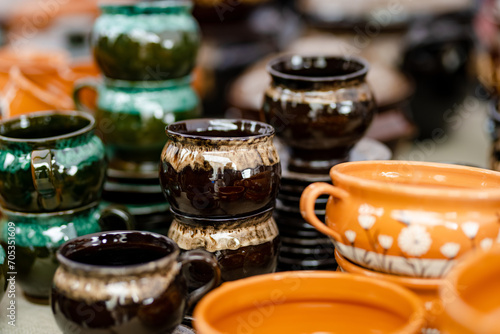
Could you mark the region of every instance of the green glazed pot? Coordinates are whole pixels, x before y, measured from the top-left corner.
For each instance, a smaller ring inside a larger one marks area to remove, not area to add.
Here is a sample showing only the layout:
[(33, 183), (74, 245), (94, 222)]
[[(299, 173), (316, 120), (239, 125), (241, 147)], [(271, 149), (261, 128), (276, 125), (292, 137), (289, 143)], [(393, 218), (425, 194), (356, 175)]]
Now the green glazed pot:
[(167, 125), (176, 121), (194, 118), (200, 115), (200, 105), (198, 97), (190, 85), (190, 76), (178, 79), (152, 82), (131, 82), (106, 79), (102, 81), (92, 80), (82, 80), (75, 86), (74, 97), (77, 108), (89, 110), (80, 100), (80, 90), (88, 88), (97, 91), (97, 109), (95, 113), (99, 132), (105, 143), (111, 169), (129, 172), (152, 172), (157, 173), (161, 153), (167, 139), (164, 134)]
[(68, 210), (86, 205), (100, 199), (107, 165), (103, 143), (95, 134), (95, 118), (87, 113), (72, 111), (51, 111), (30, 114), (0, 122), (0, 206), (11, 210), (25, 212), (42, 212)]
[[(6, 248), (7, 244), (11, 245), (13, 236), (15, 243), (15, 270), (10, 270), (17, 272), (16, 279), (25, 294), (32, 299), (48, 299), (53, 276), (58, 266), (58, 262), (56, 258), (56, 252), (63, 243), (76, 237), (105, 230), (122, 229), (132, 229), (134, 224), (132, 216), (124, 209), (114, 206), (101, 207), (98, 203), (94, 203), (79, 209), (49, 213), (25, 213), (12, 211), (4, 209), (0, 209), (2, 216), (0, 220), (0, 241)], [(14, 227), (16, 233), (11, 233)]]
[(107, 4), (101, 6), (102, 15), (96, 20), (93, 30), (92, 41), (94, 58), (106, 77), (114, 79), (137, 81), (145, 80), (150, 81), (164, 80), (182, 77), (188, 75), (194, 67), (201, 38), (198, 24), (191, 14), (192, 5), (191, 1), (148, 1), (134, 4)]

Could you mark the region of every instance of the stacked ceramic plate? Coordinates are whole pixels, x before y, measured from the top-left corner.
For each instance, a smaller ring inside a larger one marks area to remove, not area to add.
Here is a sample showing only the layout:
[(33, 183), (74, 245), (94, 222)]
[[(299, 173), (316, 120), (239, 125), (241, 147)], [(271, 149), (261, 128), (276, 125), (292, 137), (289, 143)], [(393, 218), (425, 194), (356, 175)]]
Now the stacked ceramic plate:
[[(277, 198), (274, 217), (279, 229), (282, 244), (281, 245), (278, 266), (278, 270), (282, 271), (295, 270), (335, 270), (337, 266), (334, 256), (334, 247), (330, 239), (304, 220), (300, 212), (300, 197), (304, 189), (313, 182), (331, 182), (330, 175), (297, 173), (288, 171), (287, 164), (288, 159), (287, 152), (279, 142), (274, 142), (279, 151), (282, 165), (282, 175), (280, 192)], [(350, 155), (350, 161), (373, 160), (387, 160), (391, 158), (391, 151), (384, 145), (372, 139), (364, 138), (355, 146)], [(327, 196), (319, 198), (316, 202), (315, 214), (324, 222)]]

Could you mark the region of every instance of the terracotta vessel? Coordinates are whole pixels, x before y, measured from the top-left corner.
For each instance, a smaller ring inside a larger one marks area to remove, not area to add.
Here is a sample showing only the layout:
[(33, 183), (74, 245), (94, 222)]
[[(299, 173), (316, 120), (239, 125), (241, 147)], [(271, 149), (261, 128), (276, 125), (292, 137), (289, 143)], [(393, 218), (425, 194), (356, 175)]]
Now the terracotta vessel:
[(194, 313), (194, 327), (198, 334), (247, 333), (264, 334), (279, 333), (379, 333), (420, 333), (424, 322), (424, 309), (422, 303), (415, 294), (394, 284), (354, 275), (331, 272), (309, 271), (311, 272), (285, 272), (258, 276), (224, 284), (207, 295), (196, 307)]
[(266, 121), (276, 129), (276, 134), (290, 147), (290, 159), (289, 170), (300, 172), (318, 174), (326, 174), (333, 164), (347, 161), (350, 150), (363, 136), (371, 123), (376, 107), (373, 94), (365, 80), (369, 65), (365, 60), (354, 58), (291, 55), (275, 58), (268, 63), (268, 71), (272, 78), (271, 84), (266, 91), (262, 111)]
[(427, 279), (403, 276), (385, 274), (362, 267), (348, 260), (344, 257), (336, 250), (335, 253), (335, 259), (338, 265), (337, 271), (345, 272), (360, 275), (366, 277), (393, 283), (408, 289), (416, 294), (423, 301), (426, 312), (426, 326), (425, 331), (431, 333), (439, 331), (440, 325), (439, 320), (442, 314), (442, 306), (439, 300), (438, 291), (443, 282), (443, 279)]
[(274, 130), (270, 125), (260, 122), (244, 120), (210, 119), (194, 119), (170, 124), (167, 128), (168, 141), (163, 150), (161, 157), (160, 180), (164, 193), (174, 212), (184, 215), (223, 218), (248, 215), (274, 206), (275, 199), (278, 192), (281, 175), (281, 167), (279, 155), (273, 143)]
[[(347, 162), (333, 167), (329, 173), (335, 186), (324, 183), (315, 183), (307, 187), (301, 198), (301, 211), (304, 218), (321, 232), (331, 237), (338, 251), (349, 260), (364, 267), (382, 272), (407, 276), (433, 278), (442, 277), (455, 262), (455, 258), (472, 249), (488, 247), (493, 243), (499, 233), (500, 199), (500, 173), (477, 168), (446, 164), (419, 162), (387, 161)], [(315, 200), (323, 194), (330, 195), (326, 210), (326, 225), (319, 220), (314, 213)]]
[(177, 214), (174, 214), (174, 219), (169, 229), (168, 236), (177, 243), (181, 250), (203, 249), (213, 254), (217, 259), (221, 269), (221, 275), (222, 281), (232, 281), (246, 277), (274, 272), (276, 270), (280, 241), (277, 227), (272, 215), (274, 210), (268, 209), (262, 212), (244, 217), (224, 219), (214, 219), (194, 218)]
[(439, 296), (444, 310), (442, 330), (443, 334), (461, 333), (462, 334), (499, 333), (498, 323), (500, 308), (500, 245), (494, 245), (490, 250), (479, 250), (464, 257), (449, 273), (439, 291)]
[[(181, 322), (186, 311), (207, 292), (219, 284), (220, 275), (216, 260), (208, 253), (197, 250), (179, 255), (179, 249), (173, 241), (161, 235), (149, 232), (137, 231), (118, 231), (86, 235), (72, 240), (62, 246), (56, 255), (60, 265), (54, 276), (51, 298), (51, 306), (58, 326), (65, 333), (96, 333), (100, 332), (127, 333), (172, 333)], [(197, 262), (203, 263), (211, 268), (212, 277), (208, 283), (190, 293), (183, 272), (184, 267)]]

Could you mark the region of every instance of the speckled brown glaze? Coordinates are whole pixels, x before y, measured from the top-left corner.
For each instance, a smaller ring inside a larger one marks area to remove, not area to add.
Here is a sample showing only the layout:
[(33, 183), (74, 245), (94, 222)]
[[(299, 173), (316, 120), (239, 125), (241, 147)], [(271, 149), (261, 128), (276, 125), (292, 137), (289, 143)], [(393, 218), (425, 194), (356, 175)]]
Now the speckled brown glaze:
[(173, 210), (184, 215), (223, 218), (237, 215), (241, 216), (267, 208), (273, 207), (278, 190), (281, 176), (281, 167), (279, 155), (273, 143), (274, 129), (268, 124), (247, 120), (203, 119), (195, 119), (187, 121), (177, 122), (167, 126), (168, 141), (162, 153), (160, 171), (160, 181), (165, 195)]
[(373, 95), (365, 80), (368, 69), (367, 63), (363, 59), (315, 56), (310, 57), (294, 55), (275, 58), (267, 66), (273, 81), (266, 91), (262, 110), (263, 118), (276, 129), (277, 134), (290, 148), (290, 163), (288, 168), (292, 171), (317, 174), (327, 174), (331, 166), (340, 162), (347, 161), (349, 152), (362, 137), (371, 123), (376, 107)]
[[(99, 333), (103, 332), (124, 333), (170, 333), (179, 325), (188, 307), (203, 294), (218, 284), (219, 274), (215, 259), (209, 253), (185, 253), (179, 257), (180, 250), (173, 241), (163, 236), (149, 232), (131, 231), (120, 231), (92, 234), (74, 239), (62, 246), (57, 255), (60, 265), (54, 277), (51, 299), (52, 310), (59, 328), (65, 333)], [(212, 269), (211, 281), (203, 287), (188, 295), (186, 281), (180, 269), (185, 263), (198, 262), (208, 263)]]
[(268, 209), (263, 212), (248, 217), (228, 219), (214, 219), (192, 218), (176, 214), (169, 231), (168, 236), (178, 244), (181, 250), (205, 249), (215, 255), (221, 268), (222, 281), (230, 281), (250, 276), (274, 272), (276, 269), (278, 252), (280, 243), (278, 228), (272, 216), (273, 210)]

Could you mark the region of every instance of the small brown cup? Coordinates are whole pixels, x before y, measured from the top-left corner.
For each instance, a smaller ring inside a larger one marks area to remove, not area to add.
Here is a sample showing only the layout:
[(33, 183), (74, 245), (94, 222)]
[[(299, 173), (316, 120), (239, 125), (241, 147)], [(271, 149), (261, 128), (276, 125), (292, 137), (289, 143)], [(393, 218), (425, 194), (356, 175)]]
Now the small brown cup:
[[(212, 255), (200, 250), (186, 252), (181, 255), (178, 247), (171, 239), (155, 233), (138, 231), (114, 231), (87, 235), (71, 240), (62, 246), (57, 254), (60, 265), (54, 277), (51, 299), (51, 307), (57, 323), (63, 333), (98, 333), (102, 332), (125, 333), (171, 333), (181, 322), (186, 311), (190, 308), (205, 294), (219, 284), (220, 272), (217, 262)], [(214, 276), (208, 283), (188, 294), (186, 278), (192, 281), (192, 277), (183, 277), (183, 267), (199, 261), (211, 267)]]

